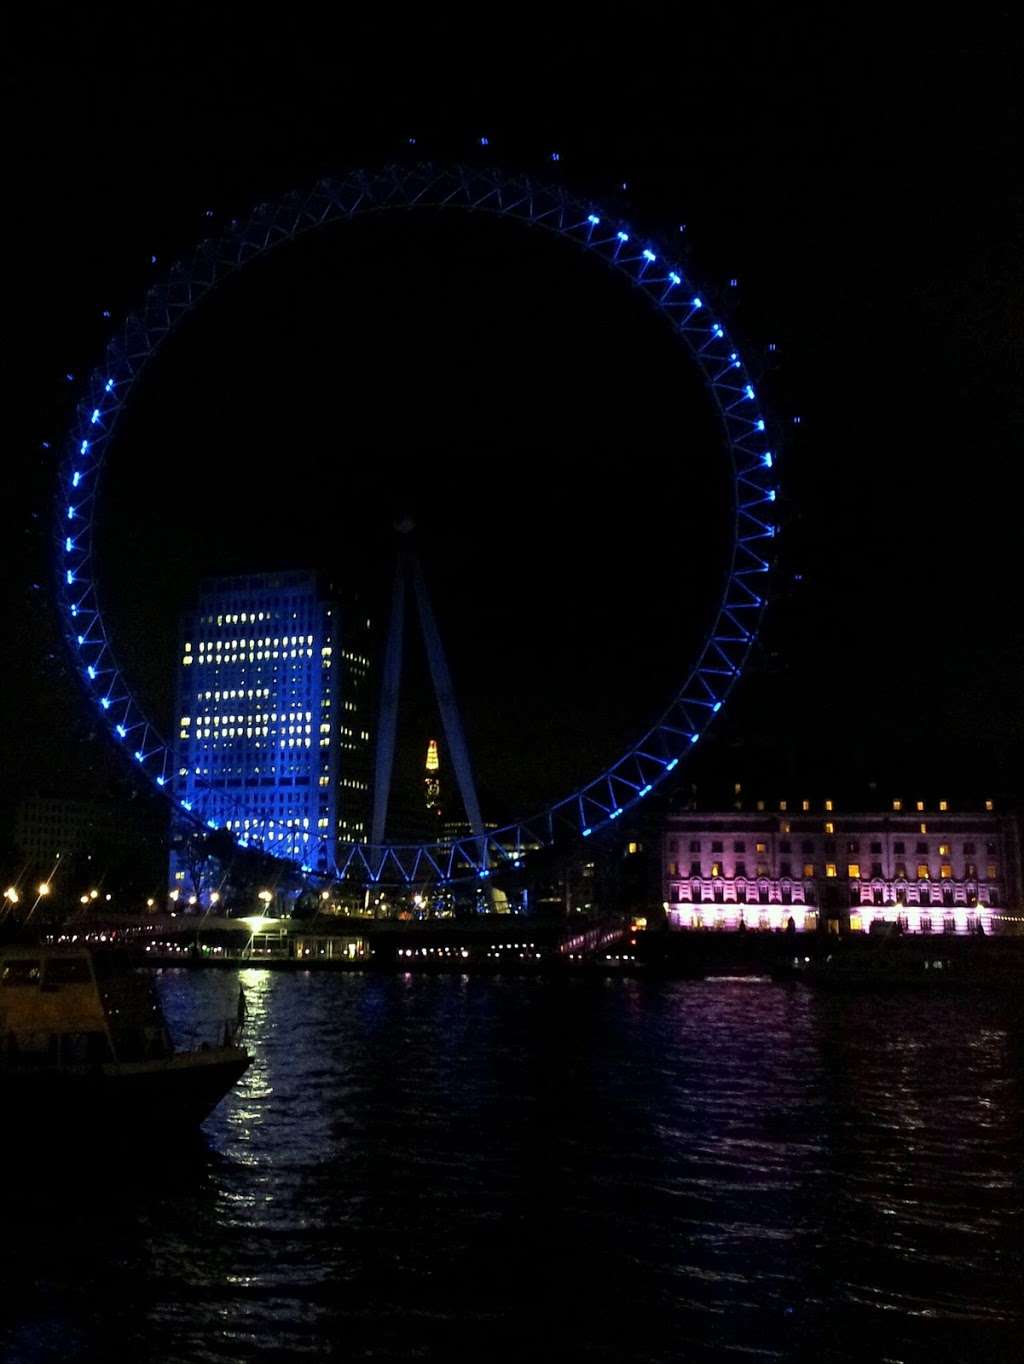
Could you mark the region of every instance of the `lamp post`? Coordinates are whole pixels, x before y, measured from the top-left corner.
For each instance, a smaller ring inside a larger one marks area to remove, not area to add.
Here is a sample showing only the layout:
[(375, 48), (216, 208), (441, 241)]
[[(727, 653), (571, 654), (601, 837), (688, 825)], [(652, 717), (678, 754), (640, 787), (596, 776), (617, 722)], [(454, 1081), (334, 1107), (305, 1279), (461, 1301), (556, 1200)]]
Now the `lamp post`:
[(49, 881), (44, 880), (39, 883), (37, 887), (37, 895), (25, 919), (26, 924), (30, 921), (42, 900), (48, 897), (51, 892), (51, 887)]
[(3, 913), (0, 917), (5, 917), (12, 912), (20, 900), (20, 895), (16, 888), (12, 885), (7, 887), (3, 894), (4, 903), (3, 906)]

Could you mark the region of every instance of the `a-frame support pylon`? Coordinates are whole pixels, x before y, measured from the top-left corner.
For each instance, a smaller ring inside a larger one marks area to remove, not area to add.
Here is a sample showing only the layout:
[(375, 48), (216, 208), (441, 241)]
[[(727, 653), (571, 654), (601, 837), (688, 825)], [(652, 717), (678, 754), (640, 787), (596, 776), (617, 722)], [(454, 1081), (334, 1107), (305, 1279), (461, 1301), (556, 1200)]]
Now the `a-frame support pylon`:
[(484, 831), (466, 740), (456, 702), (452, 680), (418, 556), (412, 547), (403, 544), (399, 549), (394, 585), (388, 638), (385, 652), (377, 730), (371, 843), (376, 846), (384, 844), (395, 748), (403, 650), (406, 586), (410, 580), (416, 604), (433, 686), (454, 771), (472, 835), (482, 840)]

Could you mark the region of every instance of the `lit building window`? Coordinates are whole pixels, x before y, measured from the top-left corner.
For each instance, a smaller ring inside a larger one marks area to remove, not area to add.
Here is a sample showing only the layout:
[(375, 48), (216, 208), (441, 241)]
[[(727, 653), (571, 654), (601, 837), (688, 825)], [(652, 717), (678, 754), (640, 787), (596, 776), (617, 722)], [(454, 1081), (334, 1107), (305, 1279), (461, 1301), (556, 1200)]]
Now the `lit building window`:
[(766, 844), (763, 842), (757, 842), (755, 845), (755, 852), (759, 854), (764, 854), (766, 851)]
[(892, 803), (893, 811), (898, 812), (902, 811), (902, 801), (898, 799), (894, 799)]
[(639, 844), (634, 841), (628, 842), (627, 851), (631, 855), (639, 853)]
[(710, 876), (717, 878), (721, 876), (721, 864), (715, 861), (711, 866)]
[(940, 867), (940, 876), (943, 880), (952, 878), (952, 865), (944, 863)]
[(779, 802), (779, 811), (784, 813), (787, 811), (788, 803), (785, 799)]
[(837, 864), (831, 863), (826, 863), (825, 873), (827, 878), (833, 879), (837, 877)]
[(830, 821), (826, 821), (824, 825), (824, 832), (827, 834), (834, 834), (835, 830), (834, 822)]
[(801, 807), (804, 812), (810, 811), (810, 800), (803, 800), (801, 803)]
[(928, 864), (917, 864), (917, 879), (924, 880), (929, 878), (929, 868)]
[(940, 812), (946, 812), (948, 809), (948, 802), (945, 800), (940, 800), (938, 804), (938, 808)]
[(861, 876), (861, 871), (860, 864), (856, 862), (852, 862), (848, 864), (848, 877), (851, 879), (859, 879)]
[(830, 799), (826, 799), (824, 804), (826, 812), (831, 812), (833, 809), (833, 801)]
[(994, 807), (992, 800), (988, 799), (984, 801), (984, 807), (987, 812), (992, 812)]
[(950, 857), (950, 845), (947, 843), (940, 843), (938, 847), (938, 852), (941, 857)]
[(921, 834), (927, 834), (927, 826), (925, 823), (921, 823), (919, 827)]
[(814, 863), (803, 863), (803, 878), (813, 878), (815, 874)]
[(920, 800), (916, 802), (916, 810), (919, 812), (923, 812), (925, 807), (924, 802)]
[(998, 868), (996, 864), (991, 863), (986, 866), (986, 874), (988, 880), (995, 880), (998, 876)]

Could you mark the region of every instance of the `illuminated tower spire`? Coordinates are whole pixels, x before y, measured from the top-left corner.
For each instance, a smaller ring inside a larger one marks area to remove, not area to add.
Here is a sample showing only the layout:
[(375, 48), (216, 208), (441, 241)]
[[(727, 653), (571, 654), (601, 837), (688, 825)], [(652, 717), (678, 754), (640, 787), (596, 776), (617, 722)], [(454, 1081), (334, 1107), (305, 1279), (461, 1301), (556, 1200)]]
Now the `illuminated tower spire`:
[(424, 788), (426, 809), (429, 815), (438, 820), (441, 816), (440, 794), (439, 757), (437, 739), (431, 738), (428, 742), (425, 766)]

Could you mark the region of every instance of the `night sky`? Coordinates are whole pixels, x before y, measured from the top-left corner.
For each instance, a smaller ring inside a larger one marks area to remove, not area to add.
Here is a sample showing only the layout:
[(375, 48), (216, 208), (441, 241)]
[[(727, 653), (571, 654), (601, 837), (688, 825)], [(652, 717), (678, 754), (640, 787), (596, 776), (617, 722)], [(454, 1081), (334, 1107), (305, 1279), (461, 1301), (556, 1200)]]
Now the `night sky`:
[[(424, 31), (361, 20), (328, 31), (282, 10), (269, 22), (228, 8), (128, 20), (83, 12), (38, 20), (9, 51), (7, 124), (18, 129), (7, 179), (14, 427), (7, 454), (6, 581), (12, 622), (0, 756), (12, 790), (104, 787), (118, 771), (91, 720), (48, 618), (45, 551), (55, 444), (75, 375), (97, 360), (113, 317), (138, 299), (154, 274), (224, 220), (323, 175), (415, 154), (439, 161), (470, 158), (557, 179), (671, 246), (720, 299), (773, 417), (784, 492), (776, 599), (760, 651), (688, 784), (742, 779), (753, 794), (841, 792), (875, 780), (881, 792), (1016, 794), (1024, 747), (1019, 708), (1024, 661), (1014, 497), (1020, 445), (1021, 241), (1017, 75), (1008, 15), (994, 11), (973, 29), (872, 27), (864, 15), (651, 16), (630, 26), (616, 7), (589, 6), (564, 24), (517, 19), (474, 34), (437, 15)], [(489, 814), (508, 818), (590, 776), (661, 711), (713, 612), (728, 520), (718, 434), (707, 400), (663, 323), (624, 283), (563, 245), (509, 223), (400, 214), (323, 233), (247, 269), (181, 327), (135, 395), (105, 477), (100, 544), (103, 594), (119, 655), (158, 718), (168, 714), (176, 621), (204, 574), (312, 564), (360, 593), (377, 620), (389, 585), (394, 516), (413, 511)], [(402, 781), (414, 781), (420, 739), (438, 728), (425, 687), (408, 685)]]

